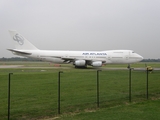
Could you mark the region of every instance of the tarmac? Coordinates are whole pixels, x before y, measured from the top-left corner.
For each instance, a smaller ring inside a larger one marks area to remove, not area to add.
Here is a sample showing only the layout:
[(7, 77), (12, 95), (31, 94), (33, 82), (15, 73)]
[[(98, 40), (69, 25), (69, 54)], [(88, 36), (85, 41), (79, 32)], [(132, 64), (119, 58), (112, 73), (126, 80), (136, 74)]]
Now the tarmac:
[[(46, 69), (44, 68), (49, 69), (55, 69), (53, 68), (57, 69), (59, 68), (68, 69), (72, 67), (27, 67), (23, 65), (0, 65), (0, 68), (41, 68)], [(104, 67), (100, 67), (95, 69), (106, 70), (128, 70), (127, 66), (126, 68), (110, 68)], [(133, 70), (139, 71), (143, 71), (147, 69), (145, 68), (133, 68)], [(160, 70), (160, 68), (153, 68), (153, 70), (157, 70), (155, 71)]]

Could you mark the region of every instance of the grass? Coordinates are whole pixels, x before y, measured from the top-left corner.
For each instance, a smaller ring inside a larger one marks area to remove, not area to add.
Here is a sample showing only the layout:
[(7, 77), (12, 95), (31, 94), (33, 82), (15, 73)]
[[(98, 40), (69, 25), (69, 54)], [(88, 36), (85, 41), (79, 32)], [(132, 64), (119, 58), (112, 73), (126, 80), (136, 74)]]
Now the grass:
[[(160, 97), (160, 71), (156, 71), (153, 73), (149, 74), (149, 101), (146, 101), (146, 73), (143, 71), (132, 71), (132, 103), (128, 102), (128, 70), (119, 71), (121, 70), (110, 70), (100, 72), (100, 109), (97, 109), (97, 105), (96, 103), (97, 99), (96, 92), (96, 69), (64, 69), (60, 67), (59, 69), (47, 68), (43, 69), (39, 68), (24, 68), (0, 69), (0, 119), (7, 119), (7, 103), (8, 81), (8, 73), (13, 71), (13, 75), (11, 77), (11, 119), (13, 120), (40, 119), (53, 117), (58, 116), (57, 111), (57, 89), (58, 71), (62, 71), (64, 72), (61, 76), (61, 114), (60, 119), (96, 119), (100, 118), (101, 119), (105, 118), (112, 119), (119, 119), (133, 117), (135, 112), (135, 116), (139, 117), (138, 110), (141, 111), (143, 109), (141, 114), (146, 113), (149, 118), (152, 119), (152, 116), (148, 114), (154, 114), (160, 112), (159, 108), (157, 108), (159, 100), (155, 101)], [(35, 63), (37, 67), (43, 66), (47, 63)], [(34, 66), (34, 63), (26, 63), (25, 61), (25, 65), (30, 66)], [(152, 110), (152, 111), (147, 110), (147, 106)], [(159, 118), (159, 116), (155, 114), (155, 118)], [(141, 63), (139, 66), (143, 66)], [(155, 100), (153, 102), (150, 100)], [(138, 67), (138, 63), (136, 66)], [(75, 114), (74, 116), (71, 114)]]
[[(47, 62), (35, 62), (21, 61), (17, 61), (13, 62), (7, 61), (3, 62), (5, 61), (0, 61), (0, 65), (22, 65), (26, 67), (53, 67), (54, 65), (54, 64)], [(160, 68), (160, 63), (158, 62), (139, 62), (141, 63), (137, 63), (130, 65), (135, 68), (139, 67), (143, 68), (147, 66), (145, 65), (149, 66), (152, 66), (154, 68)], [(118, 67), (122, 67), (126, 68), (128, 66), (125, 64), (108, 64), (103, 67), (111, 68)], [(60, 66), (65, 67), (73, 67), (73, 65), (69, 64), (63, 64)]]
[(130, 104), (125, 105), (121, 105), (113, 107), (107, 107), (103, 109), (99, 109), (95, 111), (94, 110), (90, 110), (76, 114), (65, 115), (61, 116), (60, 120), (98, 120), (96, 119), (105, 120), (136, 120), (134, 119), (139, 120), (155, 120), (159, 119), (160, 115), (159, 113), (160, 109), (160, 105), (159, 104), (160, 100), (156, 100), (152, 101), (149, 100), (149, 101), (142, 102)]

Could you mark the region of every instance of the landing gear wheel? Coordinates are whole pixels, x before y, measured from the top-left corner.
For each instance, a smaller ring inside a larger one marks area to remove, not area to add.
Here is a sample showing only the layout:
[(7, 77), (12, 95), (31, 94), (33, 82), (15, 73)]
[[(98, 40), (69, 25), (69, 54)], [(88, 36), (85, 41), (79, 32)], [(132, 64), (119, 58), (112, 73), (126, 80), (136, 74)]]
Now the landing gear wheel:
[(129, 63), (127, 67), (129, 70), (131, 68)]

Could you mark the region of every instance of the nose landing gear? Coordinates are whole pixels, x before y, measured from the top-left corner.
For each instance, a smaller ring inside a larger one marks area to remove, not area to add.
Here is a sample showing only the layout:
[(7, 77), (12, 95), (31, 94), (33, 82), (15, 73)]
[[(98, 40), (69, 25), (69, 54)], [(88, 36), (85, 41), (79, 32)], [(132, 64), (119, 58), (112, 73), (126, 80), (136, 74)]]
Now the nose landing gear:
[(127, 67), (128, 69), (131, 68), (129, 63)]

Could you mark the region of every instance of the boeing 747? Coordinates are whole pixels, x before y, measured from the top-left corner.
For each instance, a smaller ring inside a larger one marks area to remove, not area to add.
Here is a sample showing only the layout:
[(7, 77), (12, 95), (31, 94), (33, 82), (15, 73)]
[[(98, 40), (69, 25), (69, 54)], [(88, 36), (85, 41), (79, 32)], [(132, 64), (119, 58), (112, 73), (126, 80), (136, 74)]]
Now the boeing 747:
[(101, 67), (102, 65), (109, 64), (129, 64), (138, 62), (142, 60), (143, 58), (142, 56), (138, 54), (131, 50), (116, 50), (98, 51), (67, 51), (49, 50), (41, 50), (37, 48), (32, 44), (25, 38), (19, 33), (15, 31), (9, 31), (11, 35), (11, 37), (14, 43), (15, 47), (15, 49), (7, 49), (10, 51), (14, 54), (17, 55), (26, 57), (39, 59), (43, 61), (47, 61), (52, 62), (58, 64), (71, 63), (76, 67), (87, 67), (87, 65), (95, 67)]

